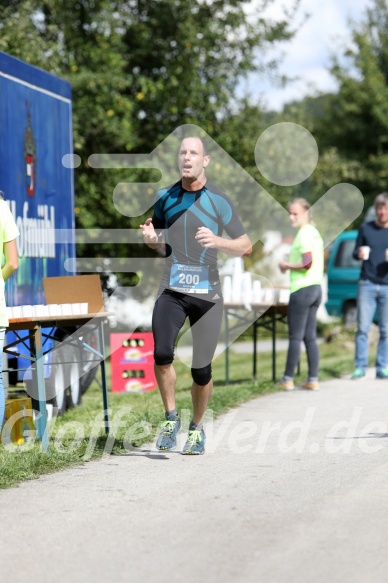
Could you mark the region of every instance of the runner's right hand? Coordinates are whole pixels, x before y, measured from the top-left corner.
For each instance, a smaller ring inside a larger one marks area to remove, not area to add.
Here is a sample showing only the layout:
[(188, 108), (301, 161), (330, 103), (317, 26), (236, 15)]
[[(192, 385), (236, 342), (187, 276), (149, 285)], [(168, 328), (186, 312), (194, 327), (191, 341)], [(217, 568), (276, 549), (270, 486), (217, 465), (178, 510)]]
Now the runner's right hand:
[(140, 229), (142, 230), (145, 243), (148, 244), (154, 244), (158, 242), (158, 237), (153, 226), (151, 218), (148, 218), (143, 225), (140, 225)]

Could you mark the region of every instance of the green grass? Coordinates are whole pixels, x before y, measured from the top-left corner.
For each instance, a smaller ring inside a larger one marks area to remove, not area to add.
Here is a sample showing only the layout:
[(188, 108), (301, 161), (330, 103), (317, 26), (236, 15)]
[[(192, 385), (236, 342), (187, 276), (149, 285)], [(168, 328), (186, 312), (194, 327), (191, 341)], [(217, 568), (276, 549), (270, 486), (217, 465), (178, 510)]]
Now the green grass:
[[(0, 488), (12, 487), (23, 481), (35, 478), (41, 475), (58, 471), (76, 464), (100, 458), (104, 453), (128, 451), (154, 439), (158, 424), (163, 418), (162, 402), (158, 391), (136, 394), (109, 393), (109, 403), (111, 422), (115, 438), (107, 441), (102, 424), (102, 399), (100, 386), (95, 381), (83, 397), (83, 405), (50, 422), (50, 440), (48, 452), (41, 452), (41, 442), (28, 442), (23, 446), (14, 446), (11, 450), (0, 445)], [(271, 378), (271, 353), (258, 353), (257, 361), (258, 381), (252, 381), (252, 354), (237, 354), (229, 352), (229, 383), (225, 385), (225, 359), (223, 355), (213, 362), (214, 389), (209, 408), (215, 417), (247, 400), (278, 390)], [(353, 368), (353, 344), (354, 330), (342, 330), (332, 342), (321, 345), (320, 380), (324, 380), (350, 373)], [(187, 423), (191, 409), (191, 380), (190, 371), (183, 363), (176, 362), (177, 388), (176, 393), (178, 410), (185, 413)], [(284, 368), (286, 352), (280, 350), (277, 354), (277, 376), (281, 376)], [(306, 357), (302, 355), (300, 380), (306, 377)], [(371, 351), (370, 357), (372, 363), (375, 352)], [(108, 387), (110, 373), (108, 364)]]

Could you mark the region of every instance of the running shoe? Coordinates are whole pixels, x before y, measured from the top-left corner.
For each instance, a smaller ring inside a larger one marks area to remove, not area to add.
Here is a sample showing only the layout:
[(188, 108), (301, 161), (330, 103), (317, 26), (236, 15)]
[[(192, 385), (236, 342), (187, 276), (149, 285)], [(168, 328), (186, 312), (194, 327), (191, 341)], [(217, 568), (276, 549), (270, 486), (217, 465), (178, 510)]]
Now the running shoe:
[(381, 369), (376, 372), (376, 378), (379, 379), (388, 379), (388, 370), (386, 367), (385, 369)]
[(165, 420), (162, 424), (162, 428), (156, 443), (156, 448), (159, 450), (171, 450), (175, 448), (177, 444), (177, 435), (181, 427), (181, 422), (179, 417), (174, 420)]
[(277, 384), (277, 386), (281, 389), (288, 391), (293, 390), (296, 388), (292, 379), (288, 379), (282, 378)]
[(307, 381), (303, 384), (302, 384), (300, 388), (306, 390), (319, 390), (320, 388), (318, 381)]
[(182, 454), (187, 455), (201, 455), (205, 453), (205, 445), (206, 437), (203, 429), (189, 429), (188, 434), (188, 438), (186, 442), (182, 451)]
[(351, 377), (351, 379), (355, 380), (364, 378), (365, 377), (365, 373), (363, 369), (357, 368), (356, 368), (353, 373)]

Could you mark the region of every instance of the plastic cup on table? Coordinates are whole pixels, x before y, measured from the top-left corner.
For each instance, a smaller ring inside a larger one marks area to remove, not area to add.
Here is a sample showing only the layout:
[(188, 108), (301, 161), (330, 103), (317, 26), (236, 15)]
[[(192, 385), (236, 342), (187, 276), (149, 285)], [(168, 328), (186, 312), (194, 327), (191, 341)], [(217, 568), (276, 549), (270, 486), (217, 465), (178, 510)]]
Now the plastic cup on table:
[(271, 305), (274, 303), (275, 297), (275, 291), (271, 288), (264, 288), (263, 301), (264, 304), (268, 304)]
[(224, 277), (223, 286), (223, 294), (224, 302), (228, 304), (231, 300), (232, 296), (232, 280), (231, 276), (226, 276)]
[(260, 280), (255, 280), (254, 282), (253, 280), (252, 291), (253, 303), (255, 303), (259, 304), (262, 300), (263, 294), (262, 290), (262, 286)]
[(45, 306), (43, 305), (34, 305), (33, 308), (33, 316), (37, 318), (43, 317), (46, 315), (45, 312)]
[(60, 306), (57, 304), (48, 304), (47, 307), (49, 316), (57, 316), (61, 315), (61, 313)]
[(73, 315), (72, 314), (71, 304), (60, 304), (61, 315), (65, 316), (69, 315)]
[(290, 295), (290, 291), (287, 289), (281, 289), (279, 293), (279, 303), (282, 304), (288, 304), (289, 302)]
[(12, 309), (12, 318), (14, 319), (21, 318), (22, 316), (21, 306), (13, 306)]
[(43, 305), (43, 308), (44, 316), (47, 317), (49, 316), (49, 312), (48, 305), (44, 304), (46, 305)]
[(33, 317), (33, 306), (31, 305), (22, 305), (21, 308), (22, 317)]

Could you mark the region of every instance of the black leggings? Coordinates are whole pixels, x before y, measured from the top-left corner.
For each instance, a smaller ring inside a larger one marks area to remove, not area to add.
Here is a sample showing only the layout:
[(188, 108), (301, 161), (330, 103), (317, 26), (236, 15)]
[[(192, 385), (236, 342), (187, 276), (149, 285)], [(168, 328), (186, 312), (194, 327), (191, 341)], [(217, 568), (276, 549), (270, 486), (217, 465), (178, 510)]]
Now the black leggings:
[(223, 316), (223, 302), (221, 297), (215, 303), (196, 297), (165, 289), (156, 301), (152, 319), (152, 327), (154, 339), (154, 357), (156, 365), (164, 365), (171, 364), (174, 359), (174, 350), (177, 337), (187, 317), (190, 323), (193, 341), (193, 355), (191, 372), (194, 382), (199, 385), (206, 385), (212, 378), (211, 363), (217, 344)]
[(319, 352), (316, 337), (316, 314), (321, 301), (322, 294), (320, 285), (313, 285), (297, 290), (291, 294), (288, 309), (288, 315), (289, 343), (285, 373), (286, 377), (293, 378), (295, 369), (300, 357), (301, 342), (303, 341), (305, 345), (307, 354), (309, 378), (318, 378)]

